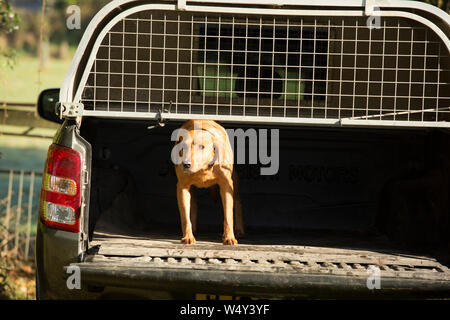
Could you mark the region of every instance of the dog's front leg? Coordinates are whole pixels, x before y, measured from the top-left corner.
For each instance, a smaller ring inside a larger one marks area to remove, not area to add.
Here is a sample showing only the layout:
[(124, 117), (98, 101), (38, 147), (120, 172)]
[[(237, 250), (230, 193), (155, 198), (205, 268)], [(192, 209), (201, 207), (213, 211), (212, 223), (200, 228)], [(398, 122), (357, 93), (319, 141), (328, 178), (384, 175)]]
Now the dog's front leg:
[(196, 233), (197, 229), (197, 225), (198, 207), (197, 202), (195, 196), (195, 194), (192, 190), (190, 193), (191, 197), (190, 206), (190, 216), (192, 227), (193, 234), (194, 233)]
[(182, 230), (183, 237), (181, 240), (182, 243), (189, 244), (195, 244), (195, 239), (192, 230), (192, 226), (190, 218), (190, 213), (191, 195), (189, 186), (183, 186), (177, 183), (177, 200), (180, 214)]
[(233, 179), (233, 187), (234, 191), (233, 195), (234, 217), (234, 229), (235, 235), (239, 237), (243, 237), (245, 235), (243, 218), (242, 209), (242, 204), (239, 193), (239, 179), (236, 170), (234, 170), (232, 175)]
[(233, 228), (233, 188), (232, 183), (225, 183), (220, 186), (220, 192), (222, 200), (224, 211), (224, 227), (223, 240), (223, 244), (228, 245), (237, 245), (238, 242), (235, 238)]

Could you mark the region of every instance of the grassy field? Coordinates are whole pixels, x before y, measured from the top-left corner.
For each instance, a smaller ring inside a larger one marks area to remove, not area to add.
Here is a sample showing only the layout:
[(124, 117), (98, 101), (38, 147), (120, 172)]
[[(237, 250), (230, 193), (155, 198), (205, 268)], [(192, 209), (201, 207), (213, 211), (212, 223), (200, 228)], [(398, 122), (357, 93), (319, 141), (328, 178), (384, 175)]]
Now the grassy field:
[[(39, 83), (38, 65), (38, 58), (22, 53), (17, 56), (16, 63), (13, 69), (0, 69), (0, 101), (24, 103), (35, 103), (40, 92), (47, 88), (60, 87), (71, 62), (71, 58), (66, 60), (50, 59), (47, 69), (42, 70)], [(18, 170), (42, 172), (44, 165), (48, 148), (51, 143), (51, 139), (42, 139), (11, 136), (0, 134), (0, 169), (15, 170), (16, 174), (13, 181), (13, 191), (11, 212), (15, 213), (17, 205), (19, 178)], [(27, 263), (4, 256), (2, 251), (0, 259), (0, 299), (35, 299), (34, 271), (34, 262)], [(33, 215), (31, 227), (31, 236), (35, 236), (40, 194), (41, 181), (40, 177), (36, 177), (34, 185), (33, 200)], [(30, 180), (29, 176), (25, 176), (23, 183), (23, 212), (19, 229), (23, 237), (26, 230), (26, 215), (29, 196)], [(0, 174), (0, 224), (4, 216), (6, 201), (2, 201), (7, 198), (9, 174)], [(25, 127), (19, 127), (0, 122), (0, 132), (11, 133), (17, 133), (25, 131)], [(32, 133), (50, 136), (54, 135), (54, 129), (36, 128)]]
[(0, 70), (0, 101), (27, 103), (35, 103), (40, 92), (41, 91), (48, 88), (59, 88), (71, 63), (71, 58), (66, 60), (50, 59), (47, 68), (41, 72), (39, 81), (39, 62), (38, 58), (20, 52), (16, 58), (16, 63), (13, 69), (6, 69)]
[[(16, 63), (13, 69), (0, 69), (0, 101), (27, 103), (35, 103), (41, 90), (60, 86), (72, 59), (63, 60), (51, 59), (46, 70), (41, 72), (41, 83), (38, 82), (38, 58), (22, 53), (17, 56)], [(0, 133), (0, 169), (7, 170), (15, 170), (16, 173), (13, 182), (12, 212), (14, 212), (17, 205), (19, 178), (18, 171), (22, 170), (39, 172), (43, 171), (45, 161), (48, 148), (51, 143), (51, 139), (42, 139), (11, 136)], [(0, 176), (0, 224), (4, 215), (6, 202), (1, 200), (7, 199), (9, 176), (6, 172)], [(32, 236), (35, 234), (39, 202), (41, 179), (36, 177), (34, 185), (32, 231)], [(0, 132), (7, 133), (15, 133), (24, 132), (26, 128), (0, 123)], [(23, 204), (26, 213), (30, 185), (29, 176), (25, 176), (23, 183)], [(31, 133), (50, 136), (54, 134), (54, 129), (37, 128)], [(26, 214), (22, 215), (20, 230), (24, 231), (26, 223)]]
[(9, 136), (4, 136), (0, 136), (0, 151), (2, 154), (0, 161), (0, 168), (4, 168), (18, 170), (42, 171), (44, 167), (44, 163), (48, 148), (52, 140)]
[[(66, 60), (50, 59), (48, 64), (48, 68), (41, 72), (41, 83), (39, 83), (38, 67), (39, 65), (38, 58), (20, 52), (16, 58), (16, 63), (13, 69), (4, 69), (0, 70), (0, 101), (27, 103), (35, 103), (40, 91), (47, 88), (59, 87), (63, 80), (71, 62), (71, 58)], [(41, 139), (11, 136), (0, 134), (0, 169), (17, 171), (21, 170), (42, 172), (48, 148), (51, 143), (51, 139)], [(0, 174), (0, 199), (6, 198), (8, 185), (8, 174)], [(8, 125), (0, 123), (0, 132), (5, 132), (16, 133), (25, 131), (26, 128)], [(36, 195), (33, 202), (35, 208), (38, 204), (38, 200), (40, 185), (40, 179), (36, 179), (35, 186)], [(48, 129), (34, 129), (33, 134), (41, 133), (51, 137), (54, 133), (54, 130)], [(24, 181), (24, 191), (26, 195), (29, 188), (28, 181)], [(14, 181), (14, 186), (17, 187), (18, 183), (18, 173)], [(14, 202), (16, 194), (12, 197)]]
[[(0, 136), (0, 150), (1, 154), (0, 163), (0, 169), (18, 171), (22, 170), (39, 172), (43, 171), (48, 148), (51, 143), (51, 140), (41, 139), (34, 139), (22, 137), (4, 136)], [(8, 180), (9, 178), (8, 174), (0, 174), (0, 199), (3, 199), (7, 197)], [(27, 192), (28, 188), (28, 184), (24, 180), (24, 192)], [(17, 181), (13, 181), (16, 188), (18, 185)], [(40, 187), (37, 180), (35, 187)], [(16, 173), (16, 179), (18, 179), (18, 173)]]

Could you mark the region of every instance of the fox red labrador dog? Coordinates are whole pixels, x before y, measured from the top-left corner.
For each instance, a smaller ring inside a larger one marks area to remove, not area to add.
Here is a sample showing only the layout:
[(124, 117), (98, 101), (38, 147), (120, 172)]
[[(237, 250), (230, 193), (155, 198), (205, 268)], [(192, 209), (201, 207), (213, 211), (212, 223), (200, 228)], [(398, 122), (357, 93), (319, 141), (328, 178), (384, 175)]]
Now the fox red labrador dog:
[[(176, 143), (172, 153), (172, 160), (178, 159), (175, 163), (175, 169), (178, 180), (177, 185), (177, 199), (181, 220), (182, 234), (183, 236), (181, 242), (187, 244), (196, 244), (195, 236), (197, 221), (197, 204), (192, 193), (191, 187), (206, 188), (213, 188), (218, 185), (224, 211), (224, 221), (223, 244), (228, 245), (238, 245), (235, 236), (244, 236), (244, 231), (242, 215), (242, 207), (239, 195), (237, 174), (233, 170), (233, 151), (226, 130), (220, 125), (214, 121), (202, 120), (189, 120), (181, 127), (172, 138)], [(233, 218), (235, 213), (235, 229)]]

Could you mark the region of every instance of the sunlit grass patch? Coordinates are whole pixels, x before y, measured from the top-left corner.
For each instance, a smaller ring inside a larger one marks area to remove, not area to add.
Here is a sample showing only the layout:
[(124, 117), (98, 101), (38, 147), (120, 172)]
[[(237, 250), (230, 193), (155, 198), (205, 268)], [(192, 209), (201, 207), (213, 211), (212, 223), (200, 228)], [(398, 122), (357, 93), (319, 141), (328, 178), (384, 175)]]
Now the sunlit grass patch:
[(39, 80), (39, 58), (28, 55), (24, 53), (20, 53), (16, 58), (16, 63), (12, 69), (7, 68), (0, 71), (0, 101), (20, 103), (35, 103), (40, 92), (45, 89), (52, 88), (59, 88), (71, 63), (71, 59), (63, 60), (51, 58), (48, 63), (48, 67), (40, 72), (40, 83)]

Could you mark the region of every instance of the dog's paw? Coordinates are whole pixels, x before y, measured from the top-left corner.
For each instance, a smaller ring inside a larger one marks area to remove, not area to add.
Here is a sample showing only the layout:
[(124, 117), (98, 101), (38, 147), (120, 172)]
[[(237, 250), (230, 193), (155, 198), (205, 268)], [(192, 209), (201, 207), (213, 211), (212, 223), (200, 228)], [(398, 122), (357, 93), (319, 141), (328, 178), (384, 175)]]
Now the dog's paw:
[(191, 244), (195, 244), (196, 242), (195, 238), (192, 236), (187, 236), (181, 239), (181, 243), (191, 245)]
[(234, 238), (230, 237), (227, 237), (223, 239), (223, 244), (226, 245), (232, 245), (230, 246), (236, 245), (238, 244), (237, 240), (233, 237)]

